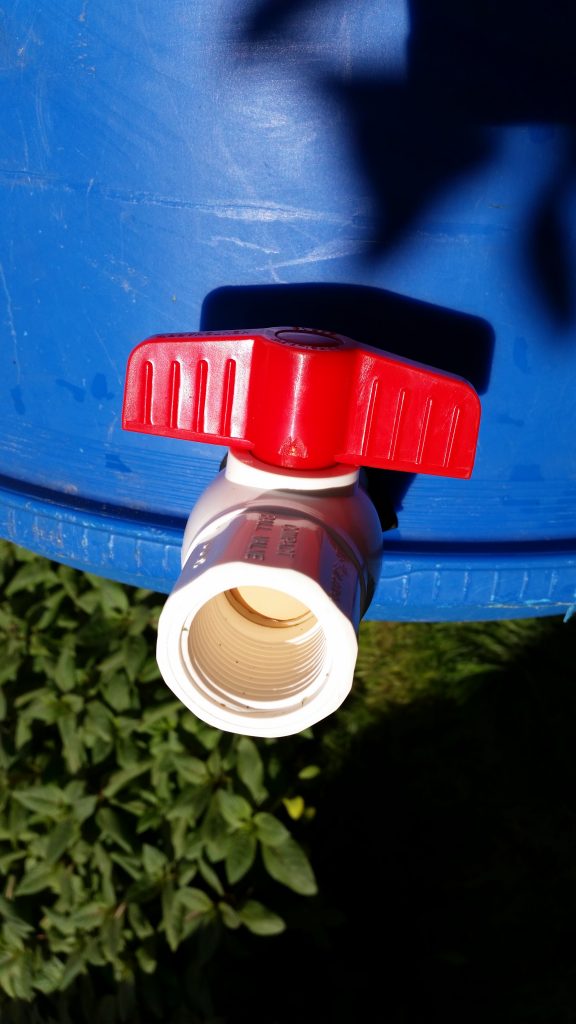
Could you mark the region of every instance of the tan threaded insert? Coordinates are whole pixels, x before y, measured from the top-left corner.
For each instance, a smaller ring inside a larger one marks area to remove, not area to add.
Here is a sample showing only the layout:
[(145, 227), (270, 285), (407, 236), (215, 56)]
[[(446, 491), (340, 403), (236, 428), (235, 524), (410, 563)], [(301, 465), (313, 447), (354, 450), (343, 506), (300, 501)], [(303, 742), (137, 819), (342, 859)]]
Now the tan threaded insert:
[(217, 703), (232, 706), (241, 711), (261, 702), (288, 701), (297, 703), (298, 695), (316, 682), (321, 686), (326, 674), (324, 670), (327, 648), (324, 631), (311, 611), (298, 600), (281, 592), (257, 587), (245, 587), (221, 593), (212, 598), (196, 613), (183, 637), (185, 659), (193, 671), (195, 682)]
[(270, 588), (251, 586), (246, 586), (226, 591), (226, 597), (233, 607), (244, 616), (265, 626), (275, 628), (284, 628), (301, 623), (307, 620), (312, 621), (313, 615), (307, 606), (289, 594)]

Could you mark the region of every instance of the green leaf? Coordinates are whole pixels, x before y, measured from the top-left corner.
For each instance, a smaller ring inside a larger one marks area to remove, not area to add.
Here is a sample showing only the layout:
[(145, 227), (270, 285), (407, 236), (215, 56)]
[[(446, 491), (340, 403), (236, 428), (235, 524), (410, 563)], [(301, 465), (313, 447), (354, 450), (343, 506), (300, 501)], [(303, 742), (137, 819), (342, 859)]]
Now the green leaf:
[(121, 818), (116, 812), (109, 808), (101, 808), (96, 815), (96, 821), (102, 832), (111, 838), (128, 854), (133, 853), (133, 845), (128, 832)]
[(156, 878), (160, 876), (165, 872), (168, 862), (166, 855), (160, 850), (144, 842), (142, 850), (142, 860), (145, 871), (152, 878)]
[(15, 891), (15, 896), (31, 895), (37, 893), (53, 886), (56, 879), (53, 866), (44, 863), (40, 863), (28, 869), (27, 869), (21, 881)]
[(25, 946), (25, 942), (34, 931), (34, 927), (21, 920), (17, 921), (13, 920), (5, 923), (2, 927), (2, 944), (9, 947), (13, 950), (24, 950)]
[(141, 834), (153, 830), (157, 830), (160, 826), (163, 819), (163, 816), (159, 808), (155, 807), (148, 808), (140, 817), (136, 829), (137, 834)]
[(114, 736), (113, 717), (110, 711), (101, 701), (94, 700), (87, 703), (84, 724), (86, 735), (92, 735), (106, 741), (112, 741)]
[(144, 815), (148, 809), (148, 808), (143, 799), (128, 799), (124, 795), (121, 800), (112, 800), (111, 802), (119, 807), (126, 812), (138, 818)]
[(6, 587), (4, 591), (6, 597), (10, 598), (21, 591), (32, 591), (37, 585), (41, 584), (47, 587), (55, 586), (57, 583), (57, 577), (49, 562), (43, 559), (34, 559), (21, 567), (15, 574), (10, 582)]
[(149, 732), (154, 732), (158, 726), (174, 728), (177, 724), (179, 715), (183, 710), (182, 704), (178, 701), (170, 701), (164, 700), (161, 704), (147, 708), (140, 717), (140, 723), (139, 728), (143, 729)]
[(101, 602), (97, 593), (93, 592), (79, 594), (74, 600), (75, 605), (83, 611), (88, 617), (94, 617), (101, 608)]
[(139, 684), (144, 684), (156, 681), (161, 679), (161, 677), (157, 662), (155, 657), (148, 657), (140, 668), (137, 680)]
[(68, 692), (74, 689), (76, 682), (76, 661), (74, 648), (69, 645), (64, 645), (61, 650), (56, 665), (54, 673), (54, 678), (59, 689), (64, 692)]
[(58, 787), (52, 784), (20, 789), (15, 789), (12, 793), (12, 798), (29, 810), (39, 813), (49, 818), (56, 817), (65, 804), (64, 794)]
[(81, 881), (78, 875), (74, 875), (70, 867), (59, 862), (54, 865), (55, 882), (54, 889), (59, 894), (59, 905), (64, 909), (70, 909), (76, 902), (78, 896), (83, 896), (82, 886)]
[(278, 846), (287, 841), (290, 837), (290, 833), (286, 827), (274, 816), (265, 812), (259, 812), (254, 815), (253, 821), (256, 828), (256, 833), (258, 838), (263, 844), (274, 847)]
[[(0, 915), (6, 920), (24, 925), (25, 923), (18, 912), (16, 905), (11, 901), (0, 895)], [(32, 926), (29, 927), (33, 930)]]
[(189, 912), (201, 914), (207, 913), (213, 909), (214, 905), (213, 901), (204, 891), (194, 887), (188, 887), (177, 890), (177, 896), (179, 900), (186, 908)]
[(256, 745), (253, 740), (247, 737), (240, 737), (237, 743), (237, 768), (239, 777), (249, 791), (255, 802), (259, 804), (266, 798), (267, 792), (263, 784), (264, 770), (263, 763)]
[(319, 766), (311, 764), (307, 766), (300, 770), (298, 774), (298, 778), (304, 780), (309, 780), (314, 778), (319, 775), (321, 770)]
[(8, 954), (5, 958), (4, 962), (0, 961), (0, 984), (10, 998), (29, 1002), (32, 998), (32, 974), (31, 953), (24, 951), (14, 955)]
[(194, 716), (190, 715), (185, 716), (184, 726), (194, 733), (199, 741), (206, 750), (213, 751), (219, 743), (222, 737), (222, 732), (210, 726), (206, 725)]
[(239, 829), (231, 838), (225, 861), (226, 874), (229, 884), (234, 884), (242, 878), (252, 866), (256, 855), (257, 845), (256, 835), (247, 829)]
[(223, 922), (226, 927), (232, 930), (236, 930), (241, 926), (242, 922), (240, 917), (236, 910), (227, 903), (225, 902), (220, 902), (218, 908)]
[(93, 930), (109, 912), (109, 907), (103, 902), (92, 901), (80, 907), (75, 909), (71, 915), (72, 923), (75, 930)]
[(111, 580), (96, 576), (89, 573), (85, 573), (84, 578), (93, 588), (97, 593), (99, 597), (101, 606), (106, 609), (113, 609), (122, 612), (127, 612), (129, 609), (129, 602), (127, 594), (123, 586)]
[(18, 716), (16, 725), (15, 740), (15, 747), (17, 751), (21, 750), (31, 739), (32, 733), (30, 720), (26, 714), (22, 714)]
[(78, 823), (81, 824), (92, 816), (96, 807), (98, 800), (97, 796), (85, 796), (75, 800), (72, 804), (72, 812), (73, 816)]
[(57, 957), (43, 960), (35, 973), (34, 984), (35, 988), (44, 994), (47, 995), (57, 991), (61, 988), (64, 966), (62, 961)]
[(95, 870), (99, 872), (100, 878), (101, 896), (108, 906), (116, 903), (116, 892), (112, 881), (113, 863), (111, 858), (100, 842), (96, 842), (93, 846), (92, 851), (92, 860)]
[(211, 777), (215, 780), (219, 780), (223, 770), (222, 757), (219, 749), (216, 748), (212, 750), (206, 762), (206, 766)]
[(116, 721), (117, 734), (116, 739), (116, 755), (119, 766), (123, 768), (128, 767), (140, 762), (140, 751), (139, 747), (131, 734), (135, 727), (135, 723), (133, 719), (124, 717), (118, 717)]
[(10, 867), (17, 861), (27, 856), (27, 850), (20, 850), (18, 851), (12, 851), (0, 857), (0, 875), (4, 876), (4, 875), (8, 874)]
[[(21, 718), (27, 718), (31, 721), (38, 720), (48, 724), (53, 724), (57, 719), (62, 710), (62, 706), (58, 698), (54, 696), (50, 690), (46, 689), (25, 695), (31, 699)], [(18, 698), (15, 702), (16, 706), (20, 706), (20, 701)]]
[(116, 672), (121, 671), (124, 667), (124, 653), (121, 647), (115, 647), (111, 653), (99, 663), (98, 667), (101, 675), (104, 681)]
[(252, 933), (262, 936), (266, 936), (278, 934), (284, 931), (286, 927), (284, 920), (278, 915), (264, 906), (260, 902), (253, 900), (248, 900), (238, 912), (238, 916), (242, 922)]
[(46, 930), (53, 928), (57, 929), (62, 935), (75, 936), (77, 932), (94, 930), (100, 925), (109, 908), (103, 903), (91, 902), (66, 914), (57, 912), (49, 908), (44, 908), (44, 916), (41, 921), (41, 926)]
[(59, 860), (63, 853), (68, 849), (79, 834), (78, 824), (70, 818), (61, 822), (52, 829), (47, 839), (45, 858), (48, 864), (52, 864)]
[(175, 890), (170, 882), (164, 888), (162, 894), (162, 922), (168, 943), (172, 951), (176, 950), (182, 941), (190, 931), (199, 924), (202, 917), (211, 912), (214, 906), (212, 901), (202, 890), (191, 888)]
[(77, 779), (73, 779), (68, 782), (64, 788), (64, 793), (68, 802), (72, 804), (85, 793), (85, 783), (81, 780)]
[[(133, 879), (137, 882), (141, 882), (144, 887), (148, 890), (150, 889), (154, 890), (156, 886), (156, 882), (151, 882), (147, 879), (141, 879), (142, 871), (142, 867), (141, 862), (138, 857), (123, 854), (113, 851), (110, 856), (112, 861), (117, 864)], [(132, 888), (128, 891), (132, 894)]]
[(233, 827), (239, 827), (251, 818), (252, 814), (252, 809), (247, 800), (236, 794), (220, 789), (217, 794), (218, 801), (220, 812), (225, 821)]
[(219, 878), (214, 868), (213, 868), (202, 859), (198, 859), (198, 869), (203, 879), (217, 894), (221, 896), (224, 894), (224, 890)]
[(12, 754), (8, 752), (0, 734), (0, 771), (7, 772), (16, 758)]
[(144, 974), (151, 975), (155, 973), (157, 965), (157, 959), (155, 953), (155, 946), (151, 941), (139, 947), (136, 952), (136, 957), (138, 965)]
[(230, 835), (229, 827), (221, 815), (219, 800), (215, 797), (211, 802), (201, 826), (201, 833), (207, 853), (211, 861), (215, 863), (224, 859), (228, 850)]
[(101, 687), (102, 693), (107, 702), (115, 711), (120, 712), (124, 711), (130, 708), (132, 700), (131, 689), (130, 684), (124, 672), (116, 672), (104, 680)]
[(71, 713), (60, 716), (57, 723), (63, 746), (63, 753), (68, 769), (75, 774), (85, 762), (85, 752), (80, 732), (78, 728), (78, 723), (76, 715)]
[(171, 821), (170, 834), (171, 841), (175, 859), (180, 860), (184, 855), (188, 831), (188, 823), (184, 817), (175, 818)]
[(205, 783), (208, 778), (208, 772), (206, 763), (197, 758), (186, 755), (175, 756), (174, 761), (174, 765), (181, 780), (190, 783), (199, 785)]
[(150, 623), (151, 618), (149, 609), (142, 606), (132, 605), (129, 609), (129, 620), (127, 630), (130, 635), (139, 635), (144, 632)]
[(108, 962), (113, 964), (117, 962), (118, 956), (124, 944), (122, 915), (116, 911), (106, 918), (103, 923), (100, 930), (100, 939), (103, 951), (107, 958)]
[(124, 666), (129, 679), (133, 684), (138, 679), (139, 671), (148, 657), (149, 649), (148, 644), (144, 637), (140, 636), (128, 636), (122, 646), (122, 650), (124, 657)]
[(56, 572), (59, 582), (67, 595), (74, 601), (76, 598), (80, 581), (85, 582), (87, 577), (71, 567), (61, 564), (57, 566)]
[(301, 895), (314, 895), (317, 891), (317, 886), (314, 874), (308, 859), (301, 847), (292, 837), (277, 846), (262, 845), (262, 855), (265, 867), (271, 877)]
[(40, 632), (47, 630), (54, 622), (58, 616), (59, 610), (62, 603), (66, 596), (64, 589), (55, 591), (49, 596), (45, 595), (42, 601), (42, 613), (35, 625), (36, 630)]
[(113, 746), (112, 742), (103, 740), (99, 738), (97, 738), (94, 743), (91, 750), (91, 760), (94, 765), (97, 765), (106, 760), (113, 753)]
[(82, 869), (87, 864), (91, 861), (91, 855), (92, 851), (91, 844), (80, 838), (74, 842), (69, 851), (69, 856), (76, 866)]
[(128, 906), (128, 920), (137, 938), (141, 940), (149, 937), (153, 935), (155, 930), (153, 926), (145, 915), (138, 904), (133, 903)]
[(154, 762), (153, 759), (147, 759), (127, 768), (122, 769), (111, 776), (104, 790), (104, 795), (109, 799), (113, 797), (125, 787), (129, 783), (149, 770)]
[(18, 673), (23, 661), (22, 657), (17, 656), (12, 653), (9, 661), (5, 661), (0, 667), (0, 685), (4, 684), (4, 683), (16, 680)]
[(190, 821), (193, 823), (201, 818), (210, 803), (212, 791), (209, 785), (198, 787), (189, 799), (189, 809)]
[(197, 866), (183, 862), (179, 867), (177, 874), (178, 883), (182, 886), (186, 886), (196, 875), (198, 871)]
[(205, 842), (200, 832), (194, 830), (188, 834), (185, 845), (184, 856), (187, 860), (197, 861), (201, 856), (204, 849)]
[(71, 955), (66, 962), (60, 981), (60, 989), (64, 990), (69, 987), (79, 974), (83, 972), (85, 968), (85, 959), (82, 951), (78, 951)]

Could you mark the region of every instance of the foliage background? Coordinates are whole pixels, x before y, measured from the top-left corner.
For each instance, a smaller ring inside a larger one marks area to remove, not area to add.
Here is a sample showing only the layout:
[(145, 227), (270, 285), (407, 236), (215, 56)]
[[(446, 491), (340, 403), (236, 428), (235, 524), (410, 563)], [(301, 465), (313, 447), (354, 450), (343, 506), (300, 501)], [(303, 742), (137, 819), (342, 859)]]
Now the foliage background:
[(555, 619), (477, 624), (363, 624), (354, 694), (336, 716), (301, 737), (257, 742), (224, 735), (194, 720), (159, 681), (154, 656), (154, 630), (163, 598), (78, 573), (3, 543), (0, 550), (0, 1016), (3, 1024), (186, 1022), (346, 1020), (370, 1004), (389, 1023), (420, 1021), (435, 1011), (454, 1021), (574, 1022), (576, 1018), (575, 626)]

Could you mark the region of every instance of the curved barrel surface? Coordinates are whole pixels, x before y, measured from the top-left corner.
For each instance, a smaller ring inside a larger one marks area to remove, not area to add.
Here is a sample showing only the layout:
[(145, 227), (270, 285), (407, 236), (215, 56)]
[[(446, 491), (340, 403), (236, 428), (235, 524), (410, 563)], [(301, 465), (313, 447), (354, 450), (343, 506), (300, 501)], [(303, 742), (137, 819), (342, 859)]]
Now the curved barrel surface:
[(543, 26), (515, 0), (498, 4), (499, 35), (491, 32), (491, 3), (440, 1), (431, 20), (425, 0), (371, 4), (203, 0), (165, 5), (82, 0), (58, 5), (10, 0), (0, 12), (0, 63), (4, 100), (0, 129), (0, 535), (54, 559), (136, 585), (169, 592), (179, 572), (179, 551), (187, 513), (217, 471), (224, 452), (206, 445), (121, 431), (125, 363), (134, 345), (153, 334), (294, 324), (340, 333), (469, 378), (482, 396), (482, 424), (472, 479), (376, 473), (370, 484), (394, 501), (400, 526), (386, 534), (382, 576), (368, 617), (386, 619), (462, 619), (569, 613), (576, 602), (576, 191), (576, 133), (568, 100), (576, 91), (566, 4), (551, 0)]

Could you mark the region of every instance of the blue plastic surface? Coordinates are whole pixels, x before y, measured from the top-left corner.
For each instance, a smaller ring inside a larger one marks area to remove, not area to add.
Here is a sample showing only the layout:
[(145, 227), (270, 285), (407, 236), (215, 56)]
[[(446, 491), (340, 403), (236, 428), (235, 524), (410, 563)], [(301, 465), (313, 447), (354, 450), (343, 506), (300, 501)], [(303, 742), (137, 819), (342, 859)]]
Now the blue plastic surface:
[[(429, 477), (385, 481), (396, 501), (400, 528), (387, 534), (383, 574), (368, 617), (388, 619), (465, 619), (567, 613), (576, 602), (576, 253), (575, 141), (566, 97), (576, 95), (576, 77), (564, 53), (574, 34), (552, 0), (544, 29), (514, 0), (499, 5), (502, 33), (495, 43), (477, 0), (469, 6), (441, 0), (434, 25), (428, 24), (424, 0), (366, 4), (205, 0), (156, 3), (12, 0), (0, 10), (0, 71), (4, 91), (0, 128), (0, 534), (49, 557), (134, 584), (168, 592), (178, 574), (180, 541), (187, 513), (219, 467), (222, 450), (121, 432), (120, 419), (125, 363), (132, 346), (152, 333), (307, 321), (306, 326), (337, 330), (469, 376), (482, 392), (483, 416), (476, 466), (471, 482)], [(537, 71), (529, 60), (541, 30), (546, 37)]]

